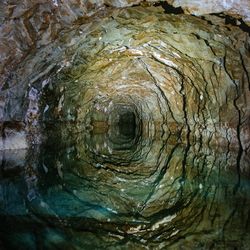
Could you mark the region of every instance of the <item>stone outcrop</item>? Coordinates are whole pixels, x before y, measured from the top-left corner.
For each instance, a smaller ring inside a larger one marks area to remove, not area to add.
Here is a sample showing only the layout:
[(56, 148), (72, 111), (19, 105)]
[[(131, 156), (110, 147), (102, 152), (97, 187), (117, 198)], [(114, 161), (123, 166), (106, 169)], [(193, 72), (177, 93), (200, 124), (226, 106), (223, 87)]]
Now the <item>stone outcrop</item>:
[(247, 0), (242, 0), (238, 1), (232, 0), (224, 0), (220, 1), (214, 0), (206, 1), (190, 0), (192, 1), (186, 0), (167, 0), (167, 2), (175, 7), (181, 7), (184, 11), (184, 12), (188, 14), (201, 15), (213, 13), (218, 13), (222, 12), (228, 15), (233, 16), (236, 18), (242, 18), (245, 23), (250, 24), (250, 2)]

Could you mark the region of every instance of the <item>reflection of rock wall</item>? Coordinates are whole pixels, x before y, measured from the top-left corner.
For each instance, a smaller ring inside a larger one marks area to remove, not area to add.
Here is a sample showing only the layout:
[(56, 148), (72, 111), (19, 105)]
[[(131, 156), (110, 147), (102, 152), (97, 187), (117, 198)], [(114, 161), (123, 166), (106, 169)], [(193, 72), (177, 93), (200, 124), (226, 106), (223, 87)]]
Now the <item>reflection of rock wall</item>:
[[(200, 149), (178, 145), (171, 145), (170, 140), (155, 140), (155, 138), (143, 138), (137, 146), (141, 150), (140, 157), (136, 157), (134, 147), (119, 153), (111, 153), (107, 150), (105, 134), (101, 134), (87, 138), (70, 132), (63, 126), (55, 129), (51, 134), (50, 140), (45, 148), (41, 148), (38, 162), (31, 161), (37, 174), (27, 171), (27, 166), (31, 163), (29, 157), (24, 160), (24, 156), (27, 152), (13, 157), (11, 164), (19, 166), (21, 175), (12, 177), (7, 173), (11, 171), (7, 166), (1, 173), (5, 178), (0, 180), (0, 203), (1, 235), (10, 239), (9, 245), (15, 244), (19, 240), (14, 236), (34, 233), (27, 230), (30, 224), (40, 229), (39, 234), (33, 237), (44, 236), (39, 240), (39, 245), (48, 244), (47, 226), (57, 229), (58, 237), (65, 243), (83, 248), (91, 238), (98, 239), (90, 244), (98, 248), (115, 244), (126, 249), (131, 249), (130, 244), (137, 249), (144, 249), (144, 245), (154, 248), (161, 246), (167, 248), (178, 249), (184, 245), (191, 249), (198, 249), (202, 246), (206, 249), (213, 245), (228, 249), (231, 245), (244, 250), (250, 241), (248, 216), (250, 203), (249, 196), (249, 158), (245, 153), (238, 158), (234, 152), (218, 150), (214, 151), (204, 147)], [(125, 157), (129, 162), (128, 166), (116, 164)], [(30, 154), (38, 156), (36, 151), (30, 150)], [(81, 236), (78, 242), (74, 241), (77, 235)], [(30, 244), (31, 240), (24, 243), (25, 247)], [(110, 158), (105, 156), (113, 156), (113, 161), (109, 162)], [(54, 243), (56, 247), (62, 241)], [(86, 231), (91, 233), (86, 237)]]

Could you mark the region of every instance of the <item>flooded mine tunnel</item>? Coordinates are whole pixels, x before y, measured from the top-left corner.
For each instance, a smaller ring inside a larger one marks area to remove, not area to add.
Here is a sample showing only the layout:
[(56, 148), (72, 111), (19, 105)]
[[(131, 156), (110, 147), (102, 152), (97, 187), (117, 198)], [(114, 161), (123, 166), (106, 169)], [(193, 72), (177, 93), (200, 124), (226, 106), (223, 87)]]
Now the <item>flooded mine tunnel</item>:
[(5, 0), (0, 3), (0, 123), (1, 127), (0, 148), (0, 249), (190, 249), (249, 249), (250, 239), (250, 29), (250, 4), (247, 0), (231, 1), (193, 1), (89, 0), (85, 1), (69, 0), (29, 0), (21, 2)]

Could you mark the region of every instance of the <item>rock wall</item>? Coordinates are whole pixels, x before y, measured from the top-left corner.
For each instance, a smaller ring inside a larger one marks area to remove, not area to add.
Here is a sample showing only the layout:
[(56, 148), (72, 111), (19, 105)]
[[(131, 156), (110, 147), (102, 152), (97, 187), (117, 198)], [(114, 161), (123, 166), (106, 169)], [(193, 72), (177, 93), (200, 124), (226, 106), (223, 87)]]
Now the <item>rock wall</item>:
[[(250, 112), (249, 107), (250, 97), (248, 76), (249, 66), (249, 53), (246, 46), (249, 42), (249, 35), (236, 27), (232, 27), (229, 31), (219, 17), (213, 17), (207, 25), (208, 21), (185, 15), (165, 15), (160, 7), (134, 7), (118, 11), (113, 11), (106, 17), (88, 26), (86, 38), (79, 37), (78, 43), (72, 38), (69, 42), (75, 49), (68, 49), (68, 64), (51, 79), (51, 84), (56, 87), (52, 91), (48, 91), (50, 98), (43, 100), (49, 107), (46, 111), (45, 119), (53, 120), (74, 121), (87, 124), (94, 121), (107, 121), (118, 106), (131, 107), (148, 130), (156, 130), (168, 134), (181, 134), (183, 142), (190, 131), (194, 142), (201, 139), (212, 144), (249, 148), (249, 124)], [(220, 26), (212, 24), (221, 22)], [(58, 96), (56, 102), (54, 96)]]
[[(64, 28), (69, 28), (75, 22), (80, 19), (87, 19), (102, 9), (104, 9), (108, 6), (113, 7), (126, 7), (146, 2), (142, 0), (89, 0), (85, 1), (77, 0), (39, 0), (35, 1), (31, 0), (20, 1), (10, 0), (5, 0), (0, 2), (0, 53), (1, 57), (0, 70), (0, 86), (1, 88), (8, 77), (11, 77), (9, 72), (14, 70), (19, 62), (29, 53), (30, 49), (38, 48), (47, 44), (53, 41), (57, 38), (60, 31)], [(226, 14), (233, 15), (238, 18), (242, 18), (245, 22), (250, 23), (250, 3), (246, 0), (235, 1), (231, 0), (215, 1), (178, 1), (168, 0), (167, 2), (176, 7), (180, 6), (184, 9), (185, 13), (189, 13), (197, 15), (201, 15), (211, 13), (225, 12)], [(159, 2), (155, 0), (146, 0), (150, 3)]]
[(196, 0), (168, 0), (168, 3), (174, 6), (175, 7), (182, 7), (185, 13), (190, 14), (198, 15), (202, 15), (212, 13), (217, 13), (224, 12), (225, 14), (233, 16), (237, 18), (242, 18), (246, 23), (250, 24), (250, 2), (247, 0), (242, 0), (238, 1), (236, 0), (224, 0), (220, 1), (214, 0), (205, 1), (207, 0), (202, 1)]
[(99, 1), (84, 1), (84, 2), (76, 0), (54, 1), (43, 0), (33, 1), (25, 0), (27, 1), (5, 1), (1, 3), (0, 50), (1, 57), (0, 74), (1, 74), (0, 83), (1, 87), (7, 78), (3, 76), (10, 77), (10, 71), (14, 70), (19, 62), (29, 53), (31, 49), (35, 49), (48, 44), (55, 40), (58, 36), (59, 32), (62, 28), (68, 28), (79, 18), (87, 18), (95, 13), (102, 5)]
[[(108, 109), (111, 99), (115, 103), (122, 102), (125, 106), (131, 103), (121, 96), (129, 96), (136, 112), (142, 109), (141, 118), (150, 130), (155, 130), (185, 135), (192, 131), (196, 141), (200, 136), (210, 141), (212, 135), (216, 144), (249, 149), (249, 35), (236, 25), (225, 24), (225, 20), (219, 17), (207, 15), (200, 18), (182, 14), (176, 16), (164, 13), (171, 7), (164, 2), (158, 7), (146, 8), (153, 2), (143, 3), (140, 9), (136, 6), (122, 12), (117, 11), (111, 7), (123, 7), (137, 4), (141, 1), (69, 1), (27, 1), (17, 4), (13, 1), (5, 1), (1, 3), (0, 51), (1, 55), (1, 69), (0, 117), (2, 122), (7, 121), (25, 122), (28, 133), (32, 135), (37, 134), (39, 119), (69, 120), (73, 119), (87, 123), (97, 117), (99, 123), (104, 115), (100, 109), (97, 113), (98, 104)], [(230, 2), (233, 7), (229, 9), (223, 1), (218, 10), (212, 1), (212, 8), (204, 10), (198, 4), (195, 14), (203, 14), (208, 12), (234, 11), (242, 12), (242, 19), (247, 17), (239, 8), (238, 3)], [(76, 98), (71, 103), (71, 98), (74, 93), (74, 88), (84, 88), (86, 94), (82, 100)], [(43, 99), (43, 105), (39, 102), (44, 93), (44, 86), (50, 86), (52, 99)], [(193, 7), (190, 2), (181, 4), (184, 11), (192, 13)], [(81, 100), (95, 101), (95, 105), (90, 106)], [(40, 142), (39, 138), (31, 137), (31, 142)], [(170, 1), (176, 8), (181, 2)], [(250, 4), (242, 1), (246, 11)], [(41, 113), (42, 108), (44, 113), (51, 114), (49, 118)], [(114, 90), (114, 94), (109, 96), (110, 88)], [(67, 110), (73, 105), (74, 113)], [(86, 115), (89, 111), (93, 111), (91, 116)]]

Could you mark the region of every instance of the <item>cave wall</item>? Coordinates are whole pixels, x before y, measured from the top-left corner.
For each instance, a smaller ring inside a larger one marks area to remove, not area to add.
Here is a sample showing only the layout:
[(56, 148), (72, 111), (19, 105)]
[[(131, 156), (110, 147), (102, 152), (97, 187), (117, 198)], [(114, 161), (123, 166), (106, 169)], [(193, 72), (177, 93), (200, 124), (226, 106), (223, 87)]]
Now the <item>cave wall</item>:
[[(17, 122), (18, 126), (7, 125), (2, 127), (2, 134), (8, 139), (12, 128), (17, 131), (13, 134), (18, 134), (18, 144), (15, 137), (7, 144), (5, 138), (5, 147), (10, 148), (14, 145), (27, 146), (23, 141), (24, 137), (23, 128), (31, 135), (30, 139), (34, 144), (40, 141), (36, 136), (40, 110), (39, 101), (42, 88), (50, 82), (46, 77), (51, 71), (66, 69), (74, 77), (75, 69), (72, 65), (78, 64), (75, 58), (83, 61), (89, 58), (81, 67), (86, 71), (81, 78), (89, 79), (95, 87), (94, 79), (100, 81), (108, 78), (111, 71), (115, 71), (115, 77), (111, 82), (119, 88), (118, 82), (124, 68), (129, 70), (127, 83), (122, 83), (129, 86), (130, 81), (138, 81), (134, 76), (139, 72), (142, 80), (149, 83), (153, 81), (156, 95), (147, 101), (152, 101), (148, 112), (144, 112), (144, 120), (153, 120), (167, 127), (161, 130), (175, 132), (182, 129), (185, 124), (184, 134), (190, 129), (210, 138), (211, 132), (216, 139), (216, 144), (237, 145), (249, 149), (249, 34), (241, 30), (242, 20), (249, 21), (246, 13), (249, 8), (249, 3), (244, 1), (235, 3), (230, 1), (216, 5), (213, 1), (209, 6), (205, 3), (197, 6), (195, 2), (168, 1), (175, 7), (182, 6), (183, 12), (201, 15), (212, 12), (224, 12), (230, 14), (239, 19), (234, 25), (217, 16), (205, 15), (201, 18), (191, 17), (184, 15), (179, 17), (169, 14), (165, 22), (161, 23), (164, 18), (159, 17), (150, 10), (148, 17), (144, 16), (142, 9), (151, 5), (152, 1), (143, 2), (141, 10), (136, 13), (143, 18), (137, 24), (137, 40), (134, 44), (126, 43), (131, 37), (125, 32), (135, 32), (130, 26), (135, 14), (129, 12), (119, 19), (122, 29), (115, 31), (122, 34), (117, 37), (109, 26), (105, 32), (97, 29), (95, 25), (101, 25), (105, 17), (109, 17), (116, 13), (115, 8), (136, 5), (142, 1), (70, 1), (26, 1), (17, 4), (13, 1), (5, 1), (1, 3), (1, 22), (0, 33), (1, 71), (0, 117), (2, 122), (11, 121)], [(63, 96), (64, 90), (59, 85), (59, 92), (55, 92), (54, 119), (60, 119), (69, 115), (63, 113), (63, 104), (70, 100), (70, 96)], [(147, 87), (142, 90), (142, 86), (138, 84), (137, 88), (128, 87), (124, 93), (140, 90), (140, 95), (134, 97), (142, 107), (145, 100), (153, 90)], [(98, 48), (102, 46), (99, 38), (104, 36), (108, 29), (105, 42), (112, 44), (111, 48), (107, 48), (108, 55), (99, 55)], [(163, 31), (168, 35), (161, 37), (153, 31), (148, 32), (148, 37), (139, 34), (142, 27), (142, 34), (151, 27)], [(121, 64), (120, 68), (111, 63), (107, 63), (111, 56)], [(106, 89), (102, 83), (96, 88), (107, 92), (111, 86), (107, 84)], [(169, 5), (162, 4), (161, 15), (168, 11)], [(149, 44), (150, 40), (155, 40), (155, 45), (159, 50), (150, 45), (145, 49), (144, 45)], [(159, 100), (158, 95), (163, 90), (165, 101)], [(173, 51), (164, 50), (163, 42), (171, 47)], [(89, 99), (97, 93), (93, 92), (85, 92)], [(76, 58), (73, 51), (80, 48), (80, 54)], [(103, 67), (108, 67), (109, 71), (103, 73), (99, 71)], [(140, 65), (135, 61), (142, 55)], [(157, 110), (156, 102), (163, 102)], [(77, 114), (84, 120), (86, 116)], [(88, 43), (88, 34), (92, 40)], [(167, 68), (167, 72), (158, 69)], [(62, 115), (58, 117), (58, 109)], [(160, 26), (164, 23), (165, 30)], [(118, 40), (121, 44), (115, 45)], [(101, 62), (95, 65), (95, 61)], [(183, 75), (185, 79), (183, 86)], [(148, 114), (152, 114), (151, 119)]]
[[(80, 19), (88, 19), (97, 12), (104, 9), (108, 6), (113, 7), (126, 7), (146, 2), (150, 4), (159, 1), (153, 0), (144, 1), (140, 0), (89, 0), (85, 1), (77, 0), (40, 0), (36, 1), (28, 0), (23, 1), (5, 0), (0, 2), (0, 52), (1, 56), (0, 71), (0, 85), (1, 87), (11, 74), (9, 72), (15, 69), (16, 65), (28, 54), (30, 50), (39, 47), (46, 45), (55, 40), (62, 29), (68, 28)], [(179, 1), (170, 0), (161, 2), (163, 3), (167, 2), (175, 7), (181, 6), (185, 13), (199, 15), (222, 12), (226, 14), (232, 15), (237, 18), (242, 18), (246, 23), (250, 23), (250, 3), (246, 0), (234, 1), (230, 0), (218, 1)]]
[(238, 1), (232, 0), (224, 0), (220, 1), (214, 0), (207, 1), (191, 0), (192, 1), (186, 0), (168, 0), (168, 3), (174, 6), (175, 7), (181, 7), (184, 11), (184, 12), (188, 14), (201, 15), (213, 13), (218, 13), (222, 12), (228, 15), (238, 18), (242, 18), (246, 23), (250, 24), (250, 2), (247, 0), (242, 0)]
[[(113, 11), (106, 17), (88, 26), (86, 38), (80, 39), (78, 43), (74, 43), (74, 50), (79, 52), (68, 56), (68, 66), (64, 67), (51, 81), (52, 85), (56, 87), (44, 102), (49, 104), (45, 119), (69, 121), (73, 120), (82, 123), (91, 123), (87, 118), (95, 114), (92, 120), (105, 122), (105, 117), (109, 117), (118, 104), (133, 105), (139, 110), (140, 117), (150, 130), (155, 130), (161, 133), (181, 134), (182, 140), (186, 142), (186, 136), (190, 131), (193, 141), (202, 140), (208, 143), (233, 148), (242, 147), (246, 150), (249, 146), (249, 103), (250, 99), (248, 75), (249, 65), (249, 54), (248, 50), (249, 38), (248, 34), (235, 27), (228, 28), (218, 16), (210, 19), (211, 24), (207, 25), (208, 21), (185, 15), (165, 15), (160, 7), (134, 7), (128, 9)], [(53, 101), (56, 95), (58, 101)]]

